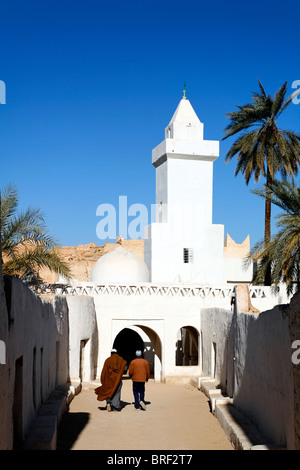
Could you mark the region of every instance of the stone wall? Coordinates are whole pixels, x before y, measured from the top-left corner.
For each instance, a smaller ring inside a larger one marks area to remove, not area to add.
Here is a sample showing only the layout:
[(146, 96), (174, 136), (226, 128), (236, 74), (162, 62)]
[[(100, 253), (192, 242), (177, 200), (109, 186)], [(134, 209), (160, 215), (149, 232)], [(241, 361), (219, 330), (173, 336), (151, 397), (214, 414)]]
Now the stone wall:
[(5, 277), (5, 294), (4, 296), (3, 279), (0, 275), (0, 333), (5, 340), (6, 346), (6, 359), (5, 364), (0, 364), (0, 449), (8, 449), (17, 448), (26, 438), (41, 406), (55, 389), (68, 383), (69, 373), (69, 340), (68, 309), (66, 299), (61, 297), (56, 297), (52, 303), (43, 301), (18, 279)]
[(5, 385), (9, 383), (9, 367), (7, 366), (8, 328), (8, 315), (6, 306), (6, 302), (4, 290), (4, 284), (2, 274), (1, 255), (0, 258), (0, 332), (1, 350), (2, 352), (0, 360), (0, 449), (10, 449), (11, 440), (10, 436), (12, 432), (11, 415), (10, 410), (7, 404), (9, 400), (10, 389)]
[[(294, 385), (291, 342), (289, 327), (289, 316), (291, 311), (296, 315), (299, 310), (299, 301), (294, 301), (289, 305), (279, 305), (270, 310), (259, 313), (254, 313), (255, 309), (249, 303), (249, 297), (244, 295), (243, 286), (237, 286), (235, 306), (231, 312), (217, 308), (201, 310), (201, 329), (200, 333), (202, 358), (202, 374), (214, 377), (220, 384), (226, 395), (233, 398), (234, 405), (253, 421), (268, 443), (286, 447), (290, 449), (299, 448), (299, 444), (295, 444), (294, 431)], [(295, 414), (298, 425), (299, 407), (299, 382), (296, 382), (298, 370), (294, 368), (295, 386)], [(300, 321), (297, 319), (297, 329)]]

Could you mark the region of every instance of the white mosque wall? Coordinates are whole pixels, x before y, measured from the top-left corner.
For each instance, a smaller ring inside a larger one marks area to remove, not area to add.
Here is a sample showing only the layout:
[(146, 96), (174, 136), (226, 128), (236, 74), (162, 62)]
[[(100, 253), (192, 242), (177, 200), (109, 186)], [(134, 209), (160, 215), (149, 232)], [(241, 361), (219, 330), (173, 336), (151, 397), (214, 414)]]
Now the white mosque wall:
[[(213, 162), (209, 161), (183, 158), (168, 158), (164, 163), (157, 168), (156, 181), (157, 186), (156, 195), (156, 204), (168, 204), (168, 221), (172, 222), (177, 232), (182, 230), (188, 233), (195, 230), (194, 221), (200, 220), (199, 228), (203, 230), (212, 223), (212, 195), (213, 173)], [(180, 208), (185, 209), (184, 216), (188, 215), (185, 220), (181, 220)], [(167, 167), (165, 171), (161, 171), (160, 167)], [(167, 200), (163, 199), (167, 196)], [(174, 219), (173, 223), (170, 219)]]
[(251, 283), (253, 276), (253, 265), (251, 264), (245, 268), (243, 258), (232, 257), (232, 258), (228, 257), (224, 257), (224, 281), (232, 283)]
[[(189, 225), (184, 223), (179, 225), (181, 229), (176, 229), (178, 223), (172, 224), (172, 221), (179, 222), (171, 219), (170, 223), (154, 223), (147, 227), (145, 231), (144, 250), (144, 259), (151, 274), (151, 282), (157, 283), (188, 282), (216, 285), (224, 283), (223, 241), (224, 233), (224, 227), (221, 225), (212, 225), (208, 227), (198, 236), (196, 230), (188, 230)], [(184, 247), (191, 251), (193, 258), (187, 263), (184, 263)], [(178, 212), (178, 221), (181, 215)], [(183, 226), (187, 230), (182, 230)], [(155, 256), (151, 255), (155, 252)]]
[[(109, 354), (117, 334), (124, 328), (135, 327), (139, 328), (146, 332), (152, 332), (152, 339), (160, 346), (155, 348), (155, 380), (160, 381), (178, 375), (186, 375), (186, 369), (175, 365), (176, 346), (178, 330), (185, 326), (193, 326), (199, 333), (200, 323), (199, 298), (184, 298), (160, 296), (150, 296), (145, 302), (145, 296), (131, 295), (122, 296), (118, 295), (102, 295), (94, 297), (99, 332), (105, 332), (99, 343), (98, 370), (97, 375), (100, 376), (103, 364)], [(198, 375), (202, 372), (199, 366), (189, 370), (190, 374)]]

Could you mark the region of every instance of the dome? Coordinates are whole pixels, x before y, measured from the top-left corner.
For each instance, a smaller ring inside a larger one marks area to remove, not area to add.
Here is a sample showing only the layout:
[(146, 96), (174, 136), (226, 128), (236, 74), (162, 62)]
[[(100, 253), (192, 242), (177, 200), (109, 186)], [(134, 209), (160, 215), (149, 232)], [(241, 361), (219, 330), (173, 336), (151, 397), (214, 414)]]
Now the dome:
[(123, 282), (128, 283), (137, 282), (149, 282), (149, 271), (144, 261), (138, 256), (120, 246), (119, 247), (106, 254), (96, 261), (93, 267), (90, 278), (90, 281), (99, 283), (116, 282), (118, 283)]

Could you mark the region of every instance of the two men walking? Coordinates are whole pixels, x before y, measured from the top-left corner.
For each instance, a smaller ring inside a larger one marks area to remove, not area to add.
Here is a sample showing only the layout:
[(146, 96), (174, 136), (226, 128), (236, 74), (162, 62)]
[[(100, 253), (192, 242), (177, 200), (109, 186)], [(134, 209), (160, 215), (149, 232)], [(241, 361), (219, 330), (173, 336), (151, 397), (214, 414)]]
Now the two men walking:
[[(96, 388), (97, 400), (101, 401), (106, 400), (108, 411), (121, 411), (121, 402), (120, 402), (122, 383), (122, 376), (124, 372), (124, 368), (127, 363), (122, 357), (118, 355), (116, 350), (112, 349), (110, 357), (106, 359), (101, 374), (101, 386)], [(135, 410), (146, 410), (146, 407), (144, 399), (145, 395), (145, 383), (150, 379), (150, 370), (148, 361), (142, 357), (142, 353), (139, 349), (136, 353), (136, 358), (130, 364), (128, 370), (129, 376), (132, 380), (132, 387), (135, 403), (134, 401)]]

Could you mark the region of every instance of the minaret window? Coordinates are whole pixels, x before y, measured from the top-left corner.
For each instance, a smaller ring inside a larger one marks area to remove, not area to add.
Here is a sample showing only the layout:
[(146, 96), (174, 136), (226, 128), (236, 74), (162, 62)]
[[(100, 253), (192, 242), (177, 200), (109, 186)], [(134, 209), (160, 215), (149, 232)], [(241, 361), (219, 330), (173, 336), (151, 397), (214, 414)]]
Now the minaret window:
[(193, 263), (194, 259), (194, 252), (193, 248), (183, 248), (183, 262), (186, 263)]

